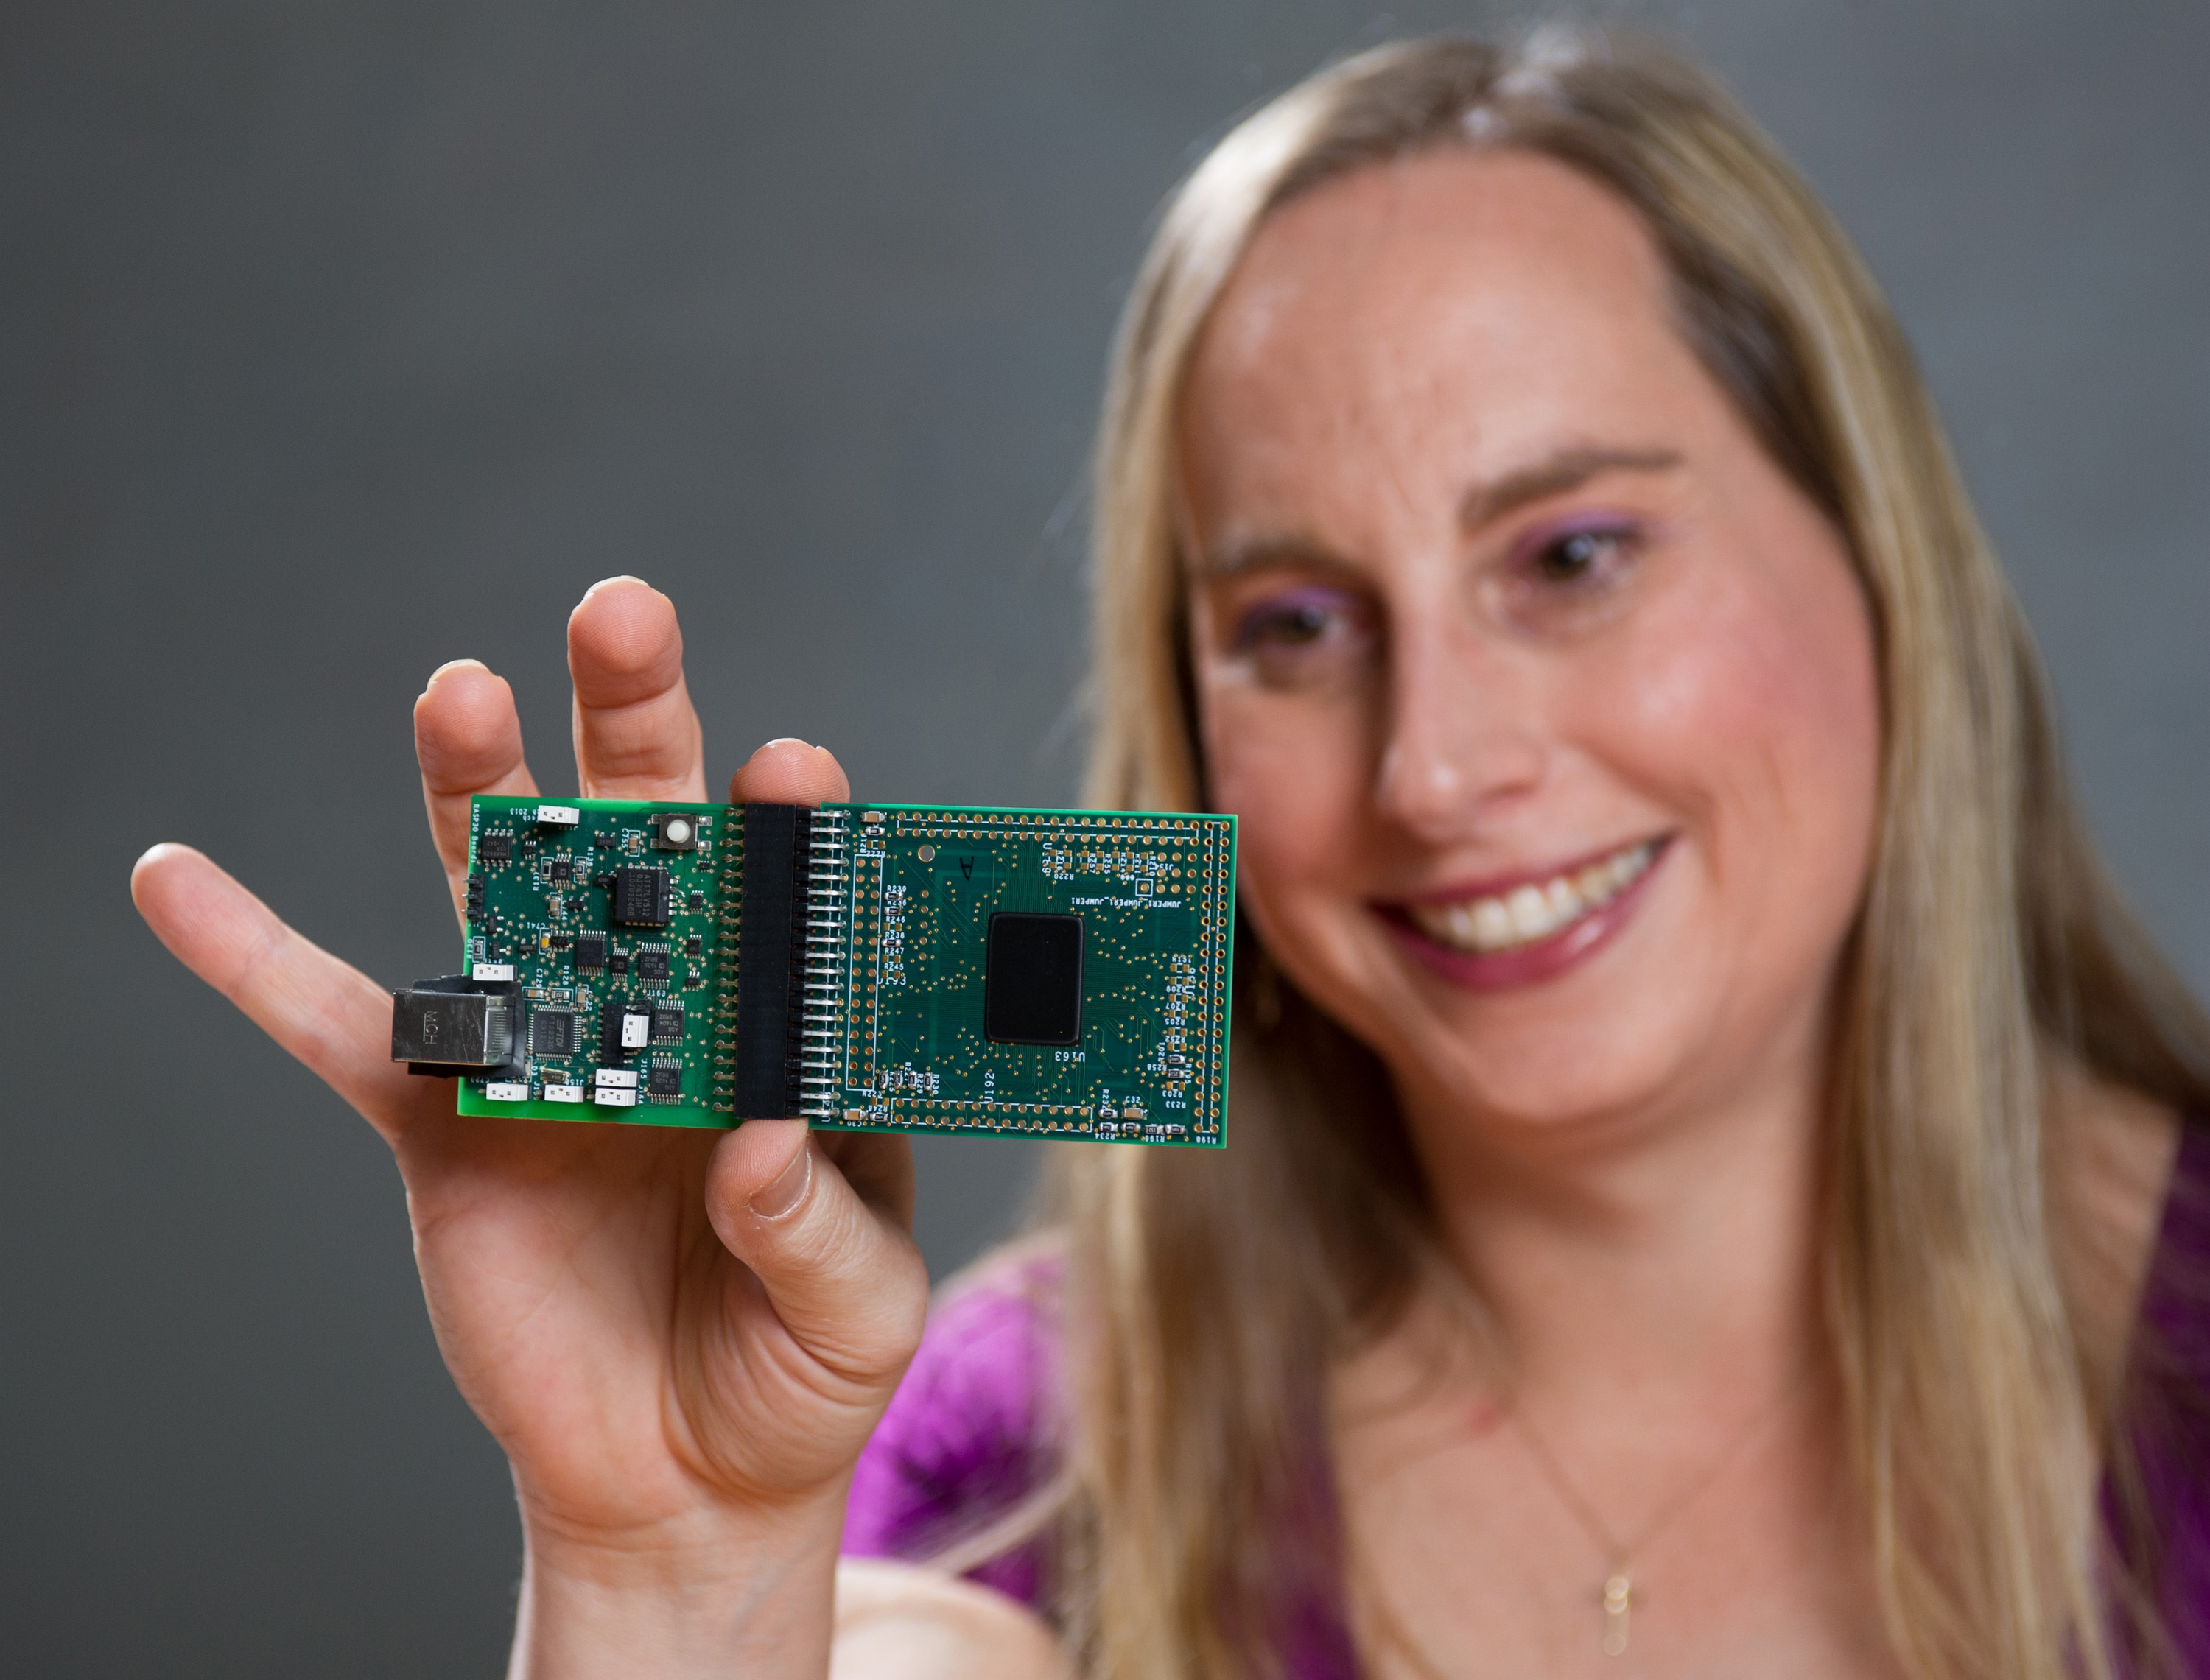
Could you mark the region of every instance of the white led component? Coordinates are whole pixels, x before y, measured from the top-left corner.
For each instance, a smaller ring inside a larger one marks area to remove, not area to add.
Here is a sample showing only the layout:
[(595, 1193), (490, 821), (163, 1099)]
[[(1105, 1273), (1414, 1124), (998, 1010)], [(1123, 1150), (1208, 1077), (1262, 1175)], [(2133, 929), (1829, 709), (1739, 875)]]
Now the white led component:
[(624, 1013), (619, 1043), (624, 1049), (634, 1049), (644, 1047), (649, 1042), (650, 1018), (648, 1014)]
[(634, 1090), (637, 1083), (637, 1075), (634, 1070), (606, 1069), (599, 1069), (595, 1075), (595, 1084), (601, 1088), (625, 1088)]
[(542, 1099), (547, 1102), (581, 1103), (584, 1100), (583, 1088), (581, 1085), (546, 1083), (542, 1088)]
[(477, 961), (472, 966), (472, 978), (480, 981), (510, 982), (515, 978), (515, 970), (512, 964)]
[(540, 825), (557, 826), (577, 826), (580, 821), (580, 810), (577, 807), (541, 804), (538, 808), (536, 820)]
[(607, 1106), (632, 1107), (637, 1105), (637, 1093), (635, 1089), (601, 1086), (594, 1092), (594, 1100), (599, 1105)]
[(485, 1092), (486, 1098), (495, 1101), (527, 1101), (528, 1098), (528, 1087), (525, 1082), (486, 1082)]

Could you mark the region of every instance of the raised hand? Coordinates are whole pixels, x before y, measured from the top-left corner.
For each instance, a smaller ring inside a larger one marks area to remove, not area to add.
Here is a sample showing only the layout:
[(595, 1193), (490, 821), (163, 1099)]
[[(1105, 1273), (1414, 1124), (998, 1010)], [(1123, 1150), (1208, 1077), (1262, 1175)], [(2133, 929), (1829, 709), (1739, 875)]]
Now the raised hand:
[[(389, 991), (299, 936), (201, 853), (165, 844), (140, 859), (131, 882), (138, 907), (168, 948), (350, 1102), (392, 1147), (406, 1185), (418, 1262), (440, 1347), (463, 1394), (511, 1460), (529, 1549), (515, 1671), (821, 1673), (827, 1657), (831, 1579), (847, 1478), (917, 1341), (927, 1299), (926, 1270), (909, 1237), (913, 1171), (902, 1139), (849, 1135), (824, 1145), (796, 1120), (750, 1122), (734, 1133), (456, 1117), (451, 1081), (413, 1077), (389, 1060)], [(683, 680), (680, 633), (669, 600), (634, 579), (613, 579), (587, 593), (568, 627), (577, 774), (584, 797), (703, 799), (702, 735)], [(535, 792), (509, 685), (478, 663), (463, 660), (437, 671), (414, 711), (429, 823), (458, 903), (464, 879), (470, 795)], [(848, 796), (842, 772), (826, 751), (781, 740), (761, 749), (733, 780), (732, 799), (809, 804)]]

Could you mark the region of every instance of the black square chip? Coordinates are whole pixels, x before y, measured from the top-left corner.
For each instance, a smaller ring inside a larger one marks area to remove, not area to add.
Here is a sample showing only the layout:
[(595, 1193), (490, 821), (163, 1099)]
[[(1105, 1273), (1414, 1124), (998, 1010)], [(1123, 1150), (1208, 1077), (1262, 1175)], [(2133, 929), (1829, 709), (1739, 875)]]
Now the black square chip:
[(613, 894), (612, 919), (618, 924), (664, 926), (670, 921), (671, 877), (667, 869), (653, 867), (624, 867), (616, 870)]
[(989, 917), (984, 1008), (986, 1038), (994, 1042), (1069, 1045), (1079, 1043), (1081, 1034), (1083, 920), (1078, 914), (999, 912)]
[(476, 853), (480, 861), (503, 862), (510, 860), (514, 853), (514, 840), (510, 834), (486, 834), (479, 837)]
[(669, 955), (664, 949), (642, 948), (636, 953), (637, 972), (640, 979), (646, 981), (665, 981), (669, 972)]
[(680, 1069), (679, 1066), (665, 1063), (651, 1066), (648, 1074), (647, 1088), (649, 1094), (659, 1096), (680, 1096)]
[(607, 948), (606, 935), (600, 932), (586, 932), (577, 935), (575, 944), (575, 965), (578, 970), (592, 971), (604, 968), (607, 961)]
[(652, 1039), (656, 1041), (679, 1040), (684, 1037), (685, 1027), (685, 1010), (679, 1005), (656, 1005), (652, 1009), (650, 1032)]
[(544, 1057), (560, 1057), (571, 1055), (574, 1051), (576, 1039), (575, 1016), (572, 1010), (563, 1009), (538, 1009), (532, 1013), (530, 1029), (530, 1051), (534, 1056)]

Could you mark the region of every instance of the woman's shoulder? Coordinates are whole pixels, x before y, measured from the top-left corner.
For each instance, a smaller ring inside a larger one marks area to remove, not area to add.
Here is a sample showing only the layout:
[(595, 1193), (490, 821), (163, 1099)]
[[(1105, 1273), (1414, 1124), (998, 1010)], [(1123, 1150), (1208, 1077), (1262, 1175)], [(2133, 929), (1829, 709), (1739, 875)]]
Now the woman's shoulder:
[[(1063, 1243), (1048, 1232), (1001, 1248), (948, 1281), (939, 1292), (918, 1352), (854, 1471), (842, 1547), (848, 1555), (921, 1560), (937, 1556), (1011, 1513), (1049, 1482), (1060, 1460), (1061, 1286), (1065, 1271)], [(1017, 1553), (973, 1571), (975, 1577), (1033, 1604), (1041, 1587), (1036, 1556)]]

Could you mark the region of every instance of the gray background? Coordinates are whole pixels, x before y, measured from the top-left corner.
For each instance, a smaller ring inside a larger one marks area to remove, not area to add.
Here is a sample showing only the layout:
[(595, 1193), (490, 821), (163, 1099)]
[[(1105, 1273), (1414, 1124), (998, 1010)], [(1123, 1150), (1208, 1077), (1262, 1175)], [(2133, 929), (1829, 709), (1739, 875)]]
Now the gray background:
[[(453, 934), (418, 808), (407, 708), (436, 664), (473, 653), (513, 678), (547, 788), (569, 787), (561, 625), (592, 579), (634, 570), (678, 600), (717, 783), (758, 740), (785, 732), (832, 744), (866, 795), (1061, 802), (1076, 773), (1082, 463), (1108, 330), (1158, 197), (1233, 113), (1335, 52), (1490, 15), (1470, 8), (1126, 3), (632, 8), (33, 6), (0, 14), (0, 557), (4, 557), (4, 1238), (7, 1661), (18, 1674), (486, 1674), (501, 1662), (518, 1548), (502, 1462), (447, 1382), (422, 1316), (396, 1174), (369, 1130), (164, 954), (128, 907), (130, 861), (163, 837), (206, 847), (310, 935), (388, 979), (446, 966)], [(1682, 33), (1732, 78), (1860, 238), (1923, 353), (1984, 510), (2049, 649), (2093, 816), (2123, 878), (2199, 989), (2210, 985), (2210, 9), (2199, 5), (1740, 3), (1631, 12)], [(926, 1143), (921, 1237), (939, 1274), (1013, 1224), (1037, 1147)]]

